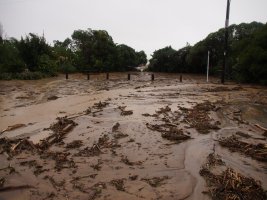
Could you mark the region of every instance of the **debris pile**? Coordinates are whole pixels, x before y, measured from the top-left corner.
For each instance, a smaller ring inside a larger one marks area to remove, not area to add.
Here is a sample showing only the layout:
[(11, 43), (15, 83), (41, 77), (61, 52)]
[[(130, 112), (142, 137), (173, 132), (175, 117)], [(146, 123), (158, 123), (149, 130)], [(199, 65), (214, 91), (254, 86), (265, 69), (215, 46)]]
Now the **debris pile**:
[(157, 187), (163, 185), (165, 180), (169, 179), (169, 178), (168, 176), (165, 176), (161, 177), (155, 177), (148, 179), (150, 178), (142, 178), (141, 180), (146, 182), (152, 187)]
[(20, 162), (20, 165), (23, 166), (29, 166), (27, 167), (32, 168), (36, 169), (34, 171), (34, 173), (36, 176), (46, 171), (50, 171), (47, 169), (43, 169), (43, 166), (39, 164), (38, 164), (36, 160), (27, 160), (29, 161), (24, 161)]
[(212, 167), (218, 165), (225, 165), (225, 164), (219, 155), (218, 155), (214, 153), (210, 153), (207, 158), (207, 163), (208, 167)]
[(211, 124), (210, 122), (211, 120), (208, 114), (209, 114), (209, 112), (215, 109), (215, 106), (213, 105), (209, 102), (206, 102), (198, 104), (191, 109), (183, 108), (183, 110), (185, 113), (184, 121), (188, 123), (200, 133), (202, 134), (206, 134), (210, 132), (210, 130), (216, 130), (220, 128), (215, 124)]
[(112, 128), (112, 132), (113, 132), (117, 131), (120, 125), (121, 124), (117, 122)]
[(243, 176), (232, 169), (228, 168), (220, 174), (216, 175), (211, 172), (206, 168), (207, 169), (201, 169), (200, 174), (205, 177), (206, 180), (209, 188), (209, 193), (214, 200), (236, 199), (237, 200), (252, 200), (250, 199), (265, 200), (267, 196), (265, 192), (261, 186), (260, 182), (256, 181), (252, 178), (250, 178)]
[(109, 135), (105, 134), (103, 136), (99, 138), (97, 143), (92, 146), (91, 148), (87, 147), (81, 150), (76, 154), (75, 154), (76, 156), (89, 157), (94, 156), (98, 156), (102, 153), (101, 149), (106, 148), (113, 148), (121, 146), (119, 145), (118, 145), (116, 141), (110, 141)]
[(242, 200), (250, 200), (252, 199), (263, 200), (267, 198), (266, 192), (263, 189), (260, 182), (255, 180), (251, 178), (246, 177), (236, 172), (232, 168), (227, 168), (219, 173), (216, 169), (217, 173), (211, 172), (215, 167), (219, 165), (226, 165), (221, 159), (219, 155), (215, 155), (215, 153), (211, 153), (207, 158), (207, 163), (203, 165), (200, 171), (199, 170), (200, 175), (204, 177), (207, 183), (209, 191), (202, 193), (207, 193), (215, 200), (223, 200), (227, 199)]
[(133, 113), (133, 111), (131, 110), (125, 110), (126, 108), (126, 106), (119, 106), (118, 109), (120, 109), (122, 117), (123, 116), (132, 115)]
[(169, 140), (174, 141), (178, 141), (190, 139), (191, 137), (182, 133), (184, 132), (180, 129), (176, 129), (178, 128), (171, 127), (169, 131), (164, 133), (162, 133), (162, 137)]
[(226, 138), (220, 139), (219, 142), (220, 145), (229, 149), (230, 151), (235, 152), (239, 152), (249, 156), (255, 159), (260, 161), (267, 162), (267, 145), (262, 143), (260, 143), (256, 145), (247, 143), (247, 142), (240, 141), (237, 137), (233, 135), (233, 136)]
[(92, 148), (87, 147), (81, 150), (77, 153), (76, 152), (75, 156), (88, 157), (95, 156), (99, 156), (101, 153), (100, 147), (96, 144), (91, 147)]
[(37, 150), (36, 146), (30, 141), (27, 139), (16, 139), (0, 138), (0, 154), (4, 153), (4, 152), (8, 154), (9, 157), (13, 157), (13, 156), (18, 154), (23, 151), (29, 151), (31, 152)]
[(107, 102), (103, 102), (99, 101), (99, 102), (94, 104), (93, 107), (95, 109), (99, 109), (99, 110), (104, 108), (108, 105), (110, 104)]
[(115, 139), (119, 139), (123, 138), (128, 137), (128, 134), (124, 134), (120, 132), (117, 133), (113, 135)]
[(192, 138), (189, 136), (184, 134), (182, 130), (177, 128), (175, 125), (170, 124), (152, 125), (147, 123), (146, 126), (151, 130), (161, 132), (161, 136), (166, 139), (173, 141), (182, 141)]
[(60, 143), (64, 142), (62, 141), (66, 134), (73, 130), (74, 127), (77, 126), (77, 122), (76, 124), (73, 120), (66, 118), (68, 117), (58, 117), (57, 119), (58, 121), (50, 126), (50, 128), (47, 128), (53, 131), (53, 134), (49, 136), (43, 140), (39, 143), (39, 148), (43, 150), (47, 149), (52, 145), (56, 143)]
[(125, 191), (124, 182), (125, 179), (115, 179), (110, 182), (114, 187), (115, 185), (115, 188), (119, 191)]
[(53, 95), (51, 96), (50, 96), (46, 99), (49, 100), (55, 100), (59, 98), (58, 96)]
[(71, 142), (66, 145), (67, 150), (68, 149), (72, 149), (81, 147), (83, 144), (84, 143), (80, 140), (75, 140)]
[(161, 108), (157, 111), (155, 112), (159, 115), (160, 114), (163, 114), (171, 111), (171, 109), (168, 105), (164, 108)]
[(239, 86), (233, 87), (226, 87), (220, 86), (218, 87), (208, 88), (207, 87), (206, 92), (223, 92), (234, 91), (238, 91), (243, 89), (243, 88)]
[(50, 151), (48, 152), (44, 152), (40, 157), (43, 159), (47, 159), (49, 158), (55, 161), (55, 169), (58, 171), (62, 170), (64, 168), (74, 168), (76, 167), (75, 163), (72, 159), (68, 159), (68, 157), (70, 154), (71, 153), (61, 152), (56, 152)]

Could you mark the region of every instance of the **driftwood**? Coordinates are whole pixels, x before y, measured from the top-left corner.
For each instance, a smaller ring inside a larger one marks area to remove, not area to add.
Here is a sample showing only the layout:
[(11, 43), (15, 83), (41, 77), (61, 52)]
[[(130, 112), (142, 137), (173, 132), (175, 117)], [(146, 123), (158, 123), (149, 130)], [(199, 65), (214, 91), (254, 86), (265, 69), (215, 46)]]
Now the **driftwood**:
[(263, 130), (263, 131), (267, 131), (267, 128), (265, 128), (259, 125), (260, 124), (255, 124), (255, 126)]
[(16, 125), (9, 126), (5, 129), (0, 132), (0, 135), (4, 133), (5, 132), (14, 130), (25, 126), (27, 125), (23, 124), (14, 124)]

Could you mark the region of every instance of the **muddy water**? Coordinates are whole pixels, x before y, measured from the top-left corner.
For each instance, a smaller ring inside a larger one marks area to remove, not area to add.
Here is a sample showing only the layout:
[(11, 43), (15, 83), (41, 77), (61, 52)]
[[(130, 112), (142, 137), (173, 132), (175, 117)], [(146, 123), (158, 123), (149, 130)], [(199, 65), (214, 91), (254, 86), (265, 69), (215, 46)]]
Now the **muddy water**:
[[(50, 147), (49, 151), (55, 151), (69, 153), (68, 158), (74, 161), (76, 167), (68, 167), (57, 170), (53, 159), (43, 159), (38, 154), (31, 152), (24, 152), (8, 161), (6, 154), (0, 154), (0, 169), (10, 165), (14, 167), (17, 173), (8, 174), (8, 170), (0, 170), (0, 176), (6, 179), (4, 186), (30, 185), (34, 188), (4, 192), (0, 192), (0, 199), (129, 199), (211, 199), (202, 191), (207, 191), (206, 181), (199, 175), (199, 170), (205, 162), (207, 155), (213, 151), (222, 156), (223, 161), (230, 167), (244, 175), (261, 181), (263, 188), (267, 190), (267, 171), (266, 164), (237, 153), (233, 153), (217, 144), (218, 138), (226, 137), (241, 131), (252, 136), (249, 140), (254, 143), (266, 143), (266, 139), (262, 135), (264, 131), (254, 125), (258, 124), (267, 128), (267, 88), (246, 86), (238, 87), (234, 84), (224, 85), (223, 90), (214, 77), (209, 84), (205, 83), (205, 77), (195, 76), (184, 76), (181, 84), (178, 75), (172, 74), (155, 74), (155, 81), (151, 82), (149, 73), (142, 72), (131, 74), (131, 80), (127, 81), (127, 73), (110, 73), (110, 80), (105, 80), (105, 74), (91, 76), (90, 80), (86, 80), (86, 76), (78, 74), (69, 76), (69, 80), (65, 80), (64, 76), (36, 81), (0, 81), (0, 130), (16, 124), (25, 124), (25, 126), (11, 131), (4, 132), (0, 137), (17, 138), (29, 137), (35, 144), (52, 134), (52, 130), (43, 130), (56, 121), (56, 117), (71, 116), (78, 125), (66, 136), (61, 144)], [(146, 124), (162, 124), (160, 118), (141, 114), (154, 114), (161, 108), (169, 106), (172, 112), (181, 112), (180, 107), (190, 108), (207, 100), (219, 106), (218, 111), (209, 113), (211, 121), (220, 121), (220, 130), (213, 130), (208, 134), (199, 134), (194, 128), (190, 128), (187, 123), (178, 118), (175, 125), (192, 138), (177, 144), (162, 138), (160, 132), (148, 129)], [(115, 141), (118, 146), (113, 148), (101, 148), (101, 154), (96, 156), (77, 156), (78, 152), (87, 147), (92, 147), (102, 135), (107, 135), (110, 143)], [(109, 104), (94, 114), (84, 114), (84, 110), (101, 101)], [(34, 160), (46, 170), (35, 176), (36, 167), (32, 166), (22, 166), (20, 162)], [(83, 146), (67, 150), (66, 145), (74, 140), (81, 140)], [(121, 179), (123, 183), (123, 190), (118, 190), (111, 181)], [(126, 106), (125, 110), (132, 110), (134, 114), (122, 116), (119, 106)], [(146, 180), (154, 178), (163, 179), (153, 186)], [(115, 140), (115, 135), (119, 133), (127, 134), (126, 136)], [(112, 128), (116, 122), (120, 124), (117, 131), (112, 132)], [(48, 100), (53, 96), (57, 96), (56, 100)], [(99, 187), (95, 190), (96, 183)], [(93, 192), (98, 191), (97, 195)]]

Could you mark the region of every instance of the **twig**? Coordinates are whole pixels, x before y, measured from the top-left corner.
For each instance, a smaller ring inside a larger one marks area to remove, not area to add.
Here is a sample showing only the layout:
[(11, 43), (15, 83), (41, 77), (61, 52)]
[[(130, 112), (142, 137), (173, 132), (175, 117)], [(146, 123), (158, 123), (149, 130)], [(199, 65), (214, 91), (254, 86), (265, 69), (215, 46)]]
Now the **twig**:
[(260, 124), (255, 124), (255, 126), (265, 131), (267, 131), (267, 128), (265, 128), (259, 125)]

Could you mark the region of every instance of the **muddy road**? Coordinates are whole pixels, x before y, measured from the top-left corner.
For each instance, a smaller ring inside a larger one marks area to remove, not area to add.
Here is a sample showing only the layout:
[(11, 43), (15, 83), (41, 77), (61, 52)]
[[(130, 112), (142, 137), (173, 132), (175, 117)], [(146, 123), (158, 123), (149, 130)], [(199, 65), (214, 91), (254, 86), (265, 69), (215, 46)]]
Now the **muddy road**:
[(184, 75), (182, 84), (176, 74), (155, 74), (155, 80), (151, 81), (150, 73), (132, 73), (130, 82), (126, 73), (111, 73), (108, 81), (105, 74), (91, 76), (87, 81), (86, 76), (78, 74), (70, 75), (68, 80), (63, 76), (35, 81), (0, 81), (0, 200), (9, 199), (137, 199), (249, 199), (266, 199), (267, 181), (267, 88), (258, 86), (229, 84), (221, 85), (215, 77), (207, 84), (204, 77)]

